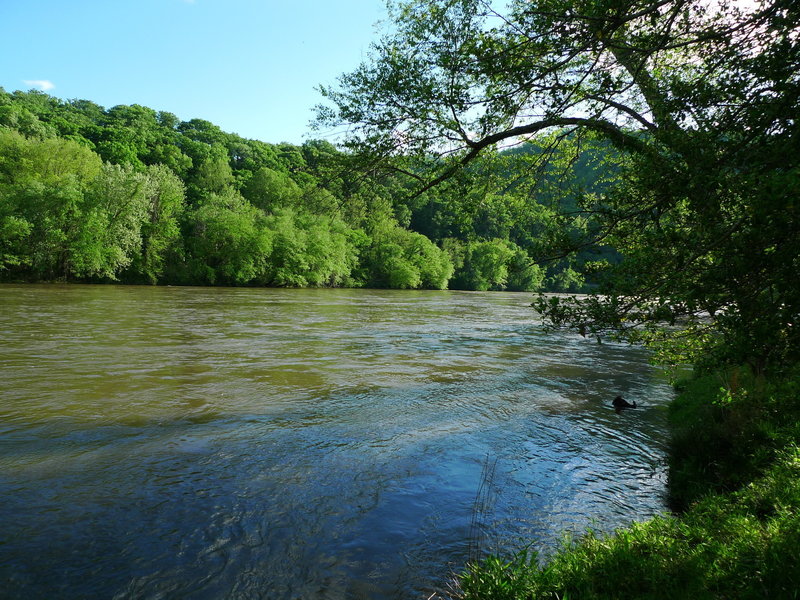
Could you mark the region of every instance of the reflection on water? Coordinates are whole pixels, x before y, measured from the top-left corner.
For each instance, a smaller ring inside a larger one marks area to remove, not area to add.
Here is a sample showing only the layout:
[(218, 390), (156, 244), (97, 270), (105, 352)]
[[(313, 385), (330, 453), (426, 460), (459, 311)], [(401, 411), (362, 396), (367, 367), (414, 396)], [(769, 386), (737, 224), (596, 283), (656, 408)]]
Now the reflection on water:
[[(665, 411), (672, 390), (647, 364), (642, 350), (540, 332), (526, 294), (328, 290), (161, 288), (102, 286), (0, 286), (0, 578), (3, 598), (426, 598), (469, 559), (471, 549), (507, 552), (535, 540), (535, 548), (546, 554), (565, 531), (580, 531), (589, 526), (605, 531), (663, 511)], [(638, 401), (642, 408), (616, 415), (609, 402), (617, 393)], [(475, 502), (486, 460), (496, 466), (481, 507)]]

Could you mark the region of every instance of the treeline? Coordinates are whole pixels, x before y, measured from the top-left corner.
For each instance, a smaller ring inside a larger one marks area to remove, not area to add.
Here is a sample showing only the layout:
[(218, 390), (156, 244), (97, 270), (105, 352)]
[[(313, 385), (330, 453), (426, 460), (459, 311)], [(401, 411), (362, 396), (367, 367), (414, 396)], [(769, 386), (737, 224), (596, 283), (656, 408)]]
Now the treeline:
[[(523, 150), (496, 154), (457, 180), (432, 192), (415, 195), (413, 177), (403, 173), (370, 175), (350, 164), (351, 157), (324, 141), (309, 141), (301, 146), (267, 143), (241, 138), (203, 120), (180, 121), (175, 115), (136, 105), (106, 109), (86, 100), (63, 101), (37, 91), (7, 93), (0, 88), (0, 279), (7, 281), (66, 281), (225, 285), (370, 287), (496, 290), (579, 289), (594, 258), (613, 259), (613, 251), (590, 248), (576, 259), (536, 263), (537, 249), (552, 246), (554, 226), (545, 209), (547, 203), (571, 197), (555, 176), (540, 173), (535, 192), (524, 176), (544, 150), (531, 144)], [(585, 165), (569, 185), (602, 185), (601, 170)]]

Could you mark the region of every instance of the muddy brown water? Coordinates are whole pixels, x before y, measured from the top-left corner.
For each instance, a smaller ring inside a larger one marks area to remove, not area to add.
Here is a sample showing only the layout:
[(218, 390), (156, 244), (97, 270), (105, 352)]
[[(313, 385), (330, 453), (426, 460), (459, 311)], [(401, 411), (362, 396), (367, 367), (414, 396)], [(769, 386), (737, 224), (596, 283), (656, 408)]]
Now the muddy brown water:
[[(387, 599), (428, 598), (471, 558), (490, 552), (507, 553), (527, 545), (547, 556), (566, 532), (607, 531), (664, 511), (666, 410), (673, 391), (639, 348), (591, 342), (575, 335), (542, 333), (528, 294), (495, 293), (30, 285), (0, 288), (0, 591), (2, 598), (148, 598)], [(609, 404), (617, 393), (638, 402), (641, 408), (616, 414)]]

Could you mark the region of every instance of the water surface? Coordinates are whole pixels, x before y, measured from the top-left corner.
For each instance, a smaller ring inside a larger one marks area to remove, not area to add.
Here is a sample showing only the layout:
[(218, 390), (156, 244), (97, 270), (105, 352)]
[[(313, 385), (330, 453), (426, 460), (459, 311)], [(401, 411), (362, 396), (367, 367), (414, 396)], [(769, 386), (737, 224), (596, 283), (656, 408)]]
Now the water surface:
[[(664, 511), (667, 382), (647, 364), (643, 350), (540, 331), (527, 294), (342, 290), (301, 290), (7, 285), (0, 287), (0, 593), (3, 598), (147, 598), (388, 599), (425, 598), (447, 586), (449, 575), (482, 552), (507, 552), (530, 543), (543, 554), (552, 551), (564, 531), (609, 530)], [(609, 402), (617, 393), (640, 402), (642, 408), (616, 415)]]

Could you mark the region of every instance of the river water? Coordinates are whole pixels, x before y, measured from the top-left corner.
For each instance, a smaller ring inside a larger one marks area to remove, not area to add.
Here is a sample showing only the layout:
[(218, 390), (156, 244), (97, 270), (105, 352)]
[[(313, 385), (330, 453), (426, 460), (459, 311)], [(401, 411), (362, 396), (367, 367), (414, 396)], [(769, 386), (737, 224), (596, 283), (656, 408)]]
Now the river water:
[[(566, 532), (607, 531), (664, 511), (666, 410), (672, 391), (638, 348), (597, 343), (572, 335), (542, 333), (527, 294), (392, 291), (4, 285), (0, 293), (0, 598), (384, 599), (428, 598), (470, 559), (487, 552), (509, 552), (529, 544), (546, 557)], [(616, 414), (609, 403), (617, 393), (639, 402), (641, 408)]]

